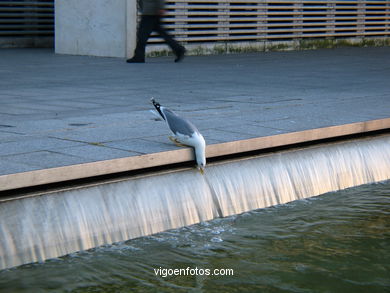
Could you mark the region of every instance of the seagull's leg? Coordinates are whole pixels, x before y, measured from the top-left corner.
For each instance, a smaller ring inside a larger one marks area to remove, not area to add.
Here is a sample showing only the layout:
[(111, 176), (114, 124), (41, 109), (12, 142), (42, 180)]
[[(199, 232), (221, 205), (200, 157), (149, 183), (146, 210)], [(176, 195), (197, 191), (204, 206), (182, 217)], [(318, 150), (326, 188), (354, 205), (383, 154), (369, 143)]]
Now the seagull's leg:
[(168, 136), (168, 137), (172, 142), (176, 144), (177, 143), (176, 138), (172, 136)]
[(177, 146), (182, 147), (188, 147), (188, 146), (180, 143), (176, 143)]
[(182, 147), (186, 147), (188, 146), (181, 143), (177, 140), (178, 139), (172, 136), (167, 137), (174, 143), (175, 143), (176, 146)]

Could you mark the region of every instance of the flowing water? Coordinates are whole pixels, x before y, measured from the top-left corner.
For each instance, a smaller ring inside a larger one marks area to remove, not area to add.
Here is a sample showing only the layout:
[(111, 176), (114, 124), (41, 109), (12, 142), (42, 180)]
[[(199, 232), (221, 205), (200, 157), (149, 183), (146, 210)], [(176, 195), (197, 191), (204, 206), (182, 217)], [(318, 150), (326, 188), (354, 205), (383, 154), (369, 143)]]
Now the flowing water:
[(193, 170), (169, 173), (108, 184), (9, 201), (0, 203), (0, 269), (53, 258), (107, 244), (113, 243), (210, 220), (219, 217), (224, 217), (309, 197), (354, 186), (390, 179), (390, 136), (379, 137), (278, 153), (209, 166), (204, 176)]
[[(250, 212), (198, 224), (120, 243), (73, 254), (48, 261), (0, 271), (0, 292), (71, 292), (75, 293), (94, 292), (278, 292), (364, 292), (377, 293), (390, 292), (390, 181), (382, 183), (366, 185)], [(156, 276), (155, 270), (184, 269), (195, 270), (233, 269), (233, 275), (222, 276), (208, 275)]]

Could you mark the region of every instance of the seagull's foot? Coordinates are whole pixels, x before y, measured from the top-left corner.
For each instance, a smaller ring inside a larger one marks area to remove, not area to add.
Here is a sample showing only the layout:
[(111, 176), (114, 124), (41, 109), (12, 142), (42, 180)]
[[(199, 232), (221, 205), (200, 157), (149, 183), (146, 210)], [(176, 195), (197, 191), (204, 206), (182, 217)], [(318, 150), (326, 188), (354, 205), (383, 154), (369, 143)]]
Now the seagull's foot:
[(176, 144), (177, 142), (176, 138), (175, 138), (172, 136), (167, 137), (174, 143)]
[(171, 136), (167, 137), (174, 143), (175, 143), (176, 146), (183, 147), (187, 147), (187, 145), (185, 145), (179, 142), (175, 137)]

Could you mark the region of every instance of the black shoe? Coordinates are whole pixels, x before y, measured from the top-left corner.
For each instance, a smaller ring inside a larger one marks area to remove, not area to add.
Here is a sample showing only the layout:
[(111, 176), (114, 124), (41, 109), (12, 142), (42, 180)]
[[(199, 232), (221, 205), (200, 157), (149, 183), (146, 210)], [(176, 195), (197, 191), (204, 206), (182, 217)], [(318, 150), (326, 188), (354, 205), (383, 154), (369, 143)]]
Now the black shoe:
[(180, 62), (184, 57), (186, 51), (184, 47), (182, 47), (175, 52), (176, 58), (174, 61), (175, 62)]
[(134, 58), (127, 59), (126, 62), (129, 63), (145, 63), (145, 59), (144, 58), (132, 57)]

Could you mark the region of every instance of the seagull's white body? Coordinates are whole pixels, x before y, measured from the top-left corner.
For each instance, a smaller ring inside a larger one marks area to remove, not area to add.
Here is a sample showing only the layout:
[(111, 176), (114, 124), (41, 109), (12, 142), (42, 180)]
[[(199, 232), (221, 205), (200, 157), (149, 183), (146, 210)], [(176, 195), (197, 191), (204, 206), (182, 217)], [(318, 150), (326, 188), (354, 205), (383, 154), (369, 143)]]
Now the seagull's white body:
[(176, 143), (176, 144), (180, 144), (193, 147), (195, 151), (195, 156), (198, 167), (202, 173), (206, 164), (205, 150), (206, 144), (203, 136), (193, 124), (189, 121), (179, 116), (171, 110), (162, 106), (158, 103), (152, 99), (152, 102), (156, 109), (163, 119), (167, 122), (168, 126), (173, 133), (173, 137), (170, 139)]
[(205, 155), (205, 151), (206, 143), (204, 137), (199, 132), (195, 132), (192, 136), (184, 135), (180, 133), (176, 133), (174, 136), (178, 142), (182, 143), (181, 144), (193, 147), (195, 151), (195, 155), (197, 163), (198, 166), (202, 166), (205, 167), (206, 163)]

